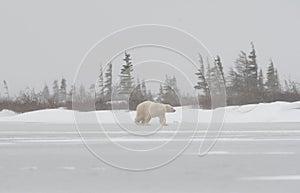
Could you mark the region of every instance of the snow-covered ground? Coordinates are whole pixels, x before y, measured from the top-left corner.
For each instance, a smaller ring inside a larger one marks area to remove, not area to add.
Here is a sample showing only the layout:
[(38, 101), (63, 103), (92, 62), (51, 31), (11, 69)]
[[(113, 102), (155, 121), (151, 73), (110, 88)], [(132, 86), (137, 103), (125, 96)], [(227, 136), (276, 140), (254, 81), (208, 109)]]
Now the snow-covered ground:
[[(267, 122), (300, 122), (300, 102), (295, 102), (291, 103), (285, 102), (276, 102), (274, 103), (266, 103), (225, 107), (224, 122), (232, 123)], [(15, 114), (14, 112), (7, 110), (0, 111), (0, 122), (24, 122), (47, 123), (61, 123), (70, 124), (75, 123), (74, 112), (70, 110), (60, 109), (46, 109), (48, 110), (43, 110), (19, 114)], [(177, 107), (175, 113), (167, 113), (167, 119), (169, 123), (188, 122), (197, 122), (194, 115), (198, 115), (200, 123), (206, 123), (211, 121), (213, 110), (193, 109), (186, 107)], [(86, 112), (76, 113), (83, 116), (87, 115), (96, 114), (99, 122), (106, 124), (113, 124), (118, 122), (131, 123), (133, 122), (135, 115), (135, 111), (128, 112), (126, 111), (107, 111)], [(121, 116), (128, 114), (128, 119), (119, 119)]]
[[(192, 193), (196, 192), (227, 193), (239, 192), (248, 193), (283, 192), (298, 193), (300, 189), (300, 103), (277, 102), (270, 104), (248, 105), (237, 107), (226, 107), (225, 120), (223, 127), (220, 133), (216, 130), (205, 131), (213, 111), (184, 108), (178, 108), (176, 113), (167, 115), (169, 125), (148, 136), (133, 135), (118, 127), (129, 128), (131, 132), (142, 131), (146, 133), (154, 131), (159, 125), (155, 119), (150, 126), (136, 126), (132, 121), (136, 112), (119, 111), (114, 114), (109, 111), (96, 111), (97, 119), (103, 123), (103, 129), (99, 128), (97, 124), (83, 123), (79, 134), (74, 122), (74, 112), (62, 109), (44, 110), (21, 114), (8, 113), (0, 117), (0, 192), (10, 193), (25, 192), (79, 192), (113, 192), (120, 193), (165, 192)], [(161, 168), (142, 172), (132, 172), (118, 169), (106, 164), (94, 156), (83, 143), (83, 139), (95, 151), (105, 157), (107, 156), (117, 162), (132, 166), (141, 166), (165, 158), (179, 151), (182, 145), (192, 140), (190, 145), (178, 158)], [(111, 142), (133, 149), (149, 149), (167, 142), (169, 143), (160, 150), (149, 151), (149, 154), (133, 155), (128, 151), (116, 151)], [(198, 156), (200, 145), (204, 143), (209, 144), (217, 139), (215, 145), (203, 156)], [(194, 134), (193, 114), (199, 114), (200, 121)], [(191, 119), (186, 119), (182, 122), (182, 113)], [(116, 117), (120, 119), (122, 124), (116, 124)], [(95, 112), (79, 113), (84, 116)]]
[(0, 118), (3, 117), (7, 117), (15, 115), (16, 115), (18, 114), (10, 110), (5, 109), (1, 111), (0, 112)]

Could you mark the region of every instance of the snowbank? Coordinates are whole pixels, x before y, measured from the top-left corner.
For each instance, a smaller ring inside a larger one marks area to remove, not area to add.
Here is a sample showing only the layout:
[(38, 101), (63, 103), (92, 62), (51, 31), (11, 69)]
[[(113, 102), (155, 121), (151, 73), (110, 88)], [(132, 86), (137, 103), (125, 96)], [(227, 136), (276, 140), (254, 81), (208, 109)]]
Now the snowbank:
[[(291, 103), (285, 102), (277, 102), (273, 103), (266, 103), (237, 106), (224, 107), (226, 108), (217, 110), (225, 110), (224, 118), (224, 122), (233, 123), (270, 122), (300, 122), (300, 102), (295, 102)], [(75, 124), (74, 112), (75, 111), (62, 109), (46, 109), (48, 110), (43, 110), (19, 114), (6, 110), (0, 112), (0, 122), (26, 122), (49, 123), (56, 123)], [(169, 123), (176, 122), (196, 122), (199, 116), (199, 122), (205, 123), (210, 122), (212, 118), (213, 110), (193, 109), (185, 107), (178, 107), (176, 112), (167, 114), (167, 120)], [(92, 115), (97, 117), (98, 121), (105, 124), (108, 123), (132, 123), (135, 116), (135, 111), (127, 112), (129, 111), (107, 111), (85, 112), (75, 112), (79, 117), (89, 117)], [(89, 122), (88, 118), (85, 122)], [(155, 119), (153, 122), (157, 122)]]
[(5, 109), (4, 108), (1, 112), (0, 110), (0, 119), (2, 117), (6, 117), (15, 115), (18, 114), (13, 111)]
[(229, 107), (226, 108), (226, 113), (225, 120), (228, 122), (300, 122), (300, 102), (289, 103), (287, 102), (275, 102), (273, 103), (265, 103), (250, 105), (239, 106)]

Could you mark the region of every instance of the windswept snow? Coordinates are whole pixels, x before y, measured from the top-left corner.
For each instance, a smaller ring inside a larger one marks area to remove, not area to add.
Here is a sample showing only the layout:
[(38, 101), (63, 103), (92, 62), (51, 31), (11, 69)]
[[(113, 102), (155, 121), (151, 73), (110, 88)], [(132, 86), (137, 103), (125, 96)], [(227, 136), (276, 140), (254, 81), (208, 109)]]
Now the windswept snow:
[(0, 118), (3, 117), (7, 117), (12, 116), (18, 114), (13, 111), (5, 109), (4, 108), (1, 112), (0, 110)]
[[(291, 103), (285, 102), (276, 102), (272, 103), (266, 103), (225, 107), (224, 122), (233, 123), (244, 123), (267, 122), (300, 122), (300, 102), (295, 102)], [(4, 110), (0, 112), (0, 122), (25, 122), (48, 123), (57, 123), (74, 124), (75, 122), (74, 111), (62, 109), (52, 109), (42, 110), (20, 114), (17, 114), (8, 110)], [(214, 110), (193, 109), (186, 107), (177, 107), (175, 113), (167, 113), (167, 120), (169, 123), (192, 122), (197, 122), (197, 115), (198, 115), (200, 123), (207, 123), (211, 121)], [(116, 123), (133, 123), (135, 115), (135, 111), (114, 111), (104, 110), (106, 111), (84, 112), (76, 112), (76, 115), (88, 117), (94, 114), (97, 116), (98, 121), (105, 124)], [(152, 123), (158, 121), (153, 119)]]
[(48, 123), (70, 123), (74, 122), (73, 119), (74, 121), (73, 111), (69, 110), (61, 109), (45, 109), (47, 110), (42, 110), (29, 112), (25, 113), (17, 114), (13, 116), (7, 117), (0, 117), (0, 121), (11, 122), (29, 122)]
[(244, 177), (240, 179), (243, 180), (249, 180), (253, 181), (251, 180), (262, 181), (290, 181), (295, 180), (299, 181), (300, 179), (300, 175), (286, 175), (284, 176), (264, 176), (248, 177)]
[(265, 103), (249, 105), (239, 106), (227, 107), (226, 110), (226, 122), (300, 122), (300, 102), (295, 102), (291, 103), (285, 102), (276, 102), (272, 103)]
[[(0, 144), (1, 154), (0, 175), (1, 183), (0, 192), (23, 192), (27, 190), (34, 192), (42, 192), (46, 189), (50, 192), (69, 191), (74, 192), (133, 192), (137, 187), (151, 187), (150, 192), (196, 192), (200, 190), (204, 192), (274, 192), (299, 192), (300, 124), (300, 102), (291, 103), (281, 102), (277, 103), (226, 107), (224, 117), (227, 123), (223, 125), (222, 130), (206, 130), (208, 123), (212, 117), (213, 110), (194, 109), (187, 107), (176, 108), (176, 113), (167, 113), (167, 120), (170, 126), (161, 128), (153, 135), (143, 135), (156, 131), (158, 124), (158, 119), (153, 120), (150, 126), (144, 127), (136, 126), (133, 122), (135, 111), (116, 111), (76, 112), (64, 109), (49, 109), (8, 116), (0, 117)], [(128, 172), (111, 167), (93, 156), (87, 146), (97, 153), (97, 158), (111, 159), (110, 163), (133, 168), (145, 168), (143, 164), (152, 164), (151, 159), (160, 164), (160, 160), (174, 156), (191, 142), (187, 149), (180, 154), (178, 158), (168, 165), (153, 171), (141, 172)], [(75, 127), (74, 113), (84, 118), (96, 115), (99, 121), (105, 123), (102, 128), (92, 124), (83, 124), (79, 132)], [(195, 131), (192, 122), (196, 121), (193, 117), (199, 117), (200, 123)], [(128, 122), (118, 127), (116, 119), (122, 123)], [(117, 180), (119, 186), (112, 190)], [(54, 182), (49, 184), (49, 178)], [(209, 149), (214, 142), (213, 149)], [(151, 186), (158, 183), (160, 186)], [(289, 185), (284, 187), (282, 183)]]

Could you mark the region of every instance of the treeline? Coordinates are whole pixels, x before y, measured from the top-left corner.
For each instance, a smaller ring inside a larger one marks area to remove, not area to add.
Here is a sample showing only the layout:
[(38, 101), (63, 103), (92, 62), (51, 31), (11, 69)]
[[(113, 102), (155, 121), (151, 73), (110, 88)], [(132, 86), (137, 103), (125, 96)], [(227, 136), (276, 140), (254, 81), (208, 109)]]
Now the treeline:
[(134, 110), (138, 104), (146, 100), (156, 101), (164, 103), (168, 103), (174, 106), (180, 105), (179, 98), (179, 89), (178, 91), (176, 76), (171, 78), (166, 75), (165, 81), (160, 87), (158, 94), (152, 94), (151, 90), (147, 88), (145, 80), (140, 81), (139, 79), (135, 79), (133, 75), (134, 68), (132, 62), (131, 55), (125, 51), (124, 62), (121, 68), (119, 76), (119, 82), (114, 85), (112, 83), (112, 63), (109, 63), (106, 71), (104, 73), (101, 66), (100, 69), (98, 80), (95, 86), (96, 100), (96, 109), (108, 109), (115, 108), (120, 109), (129, 107), (130, 110)]
[(112, 73), (113, 65), (110, 61), (105, 67), (100, 66), (99, 75), (95, 84), (91, 84), (88, 88), (82, 85), (79, 86), (71, 85), (68, 88), (66, 79), (55, 80), (50, 88), (46, 84), (41, 92), (28, 88), (24, 91), (21, 91), (18, 96), (10, 96), (8, 83), (4, 80), (3, 85), (4, 92), (0, 96), (0, 110), (5, 109), (10, 109), (17, 112), (24, 112), (42, 109), (63, 107), (68, 109), (72, 109), (72, 102), (78, 103), (83, 105), (88, 102), (95, 102), (95, 110), (113, 109), (123, 109), (128, 108), (132, 110), (142, 101), (149, 100), (170, 104), (174, 106), (185, 105), (195, 105), (200, 104), (201, 108), (211, 108), (211, 93), (224, 97), (222, 94), (222, 88), (226, 88), (226, 97), (228, 105), (239, 105), (264, 102), (283, 101), (288, 101), (290, 102), (300, 100), (300, 92), (299, 85), (296, 81), (287, 80), (279, 81), (279, 71), (275, 67), (271, 59), (269, 63), (267, 72), (265, 74), (259, 66), (257, 60), (256, 51), (252, 42), (251, 49), (249, 53), (241, 51), (234, 64), (226, 74), (224, 71), (222, 62), (220, 56), (216, 56), (211, 64), (208, 59), (205, 62), (199, 53), (199, 59), (200, 67), (196, 73), (197, 81), (194, 87), (198, 93), (198, 99), (187, 93), (183, 94), (178, 88), (177, 84), (177, 80), (175, 76), (166, 75), (165, 82), (160, 85), (159, 90), (153, 93), (147, 88), (145, 80), (139, 80), (133, 76), (134, 68), (130, 54), (125, 52), (122, 66), (120, 70), (118, 83), (114, 83), (115, 78)]
[(204, 108), (210, 108), (210, 101), (211, 92), (215, 93), (211, 88), (217, 88), (221, 82), (226, 87), (227, 105), (239, 105), (257, 103), (280, 101), (286, 101), (291, 102), (300, 100), (300, 88), (297, 82), (289, 80), (280, 81), (278, 69), (275, 68), (272, 60), (269, 61), (267, 72), (264, 74), (262, 70), (258, 65), (256, 51), (253, 43), (251, 43), (251, 49), (249, 53), (241, 51), (236, 60), (234, 66), (230, 68), (229, 72), (226, 75), (223, 70), (223, 67), (220, 56), (215, 57), (213, 65), (208, 62), (204, 64), (202, 56), (199, 56), (200, 68), (195, 74), (197, 75), (198, 79), (195, 89), (200, 90), (202, 94), (199, 94), (199, 103)]
[[(128, 108), (132, 110), (135, 109), (138, 104), (146, 100), (153, 100), (164, 103), (168, 103), (176, 106), (180, 105), (178, 93), (179, 93), (176, 77), (169, 77), (166, 75), (165, 83), (160, 86), (157, 96), (152, 94), (150, 89), (147, 89), (145, 80), (134, 79), (133, 74), (133, 68), (131, 56), (129, 53), (125, 52), (124, 60), (119, 76), (120, 82), (114, 84), (112, 71), (113, 65), (112, 63), (107, 64), (106, 67), (100, 66), (99, 75), (95, 84), (91, 84), (87, 89), (84, 85), (76, 86), (72, 84), (68, 90), (67, 85), (67, 81), (63, 77), (60, 81), (56, 80), (53, 83), (51, 88), (46, 84), (41, 92), (34, 89), (27, 88), (25, 91), (21, 91), (18, 96), (14, 97), (9, 95), (9, 88), (7, 83), (4, 79), (4, 92), (0, 99), (0, 110), (5, 109), (10, 109), (17, 112), (24, 112), (36, 110), (63, 107), (67, 109), (72, 109), (72, 102), (78, 104), (84, 104), (92, 102), (95, 102), (95, 110), (118, 109), (123, 109)], [(80, 110), (85, 110), (84, 107)]]

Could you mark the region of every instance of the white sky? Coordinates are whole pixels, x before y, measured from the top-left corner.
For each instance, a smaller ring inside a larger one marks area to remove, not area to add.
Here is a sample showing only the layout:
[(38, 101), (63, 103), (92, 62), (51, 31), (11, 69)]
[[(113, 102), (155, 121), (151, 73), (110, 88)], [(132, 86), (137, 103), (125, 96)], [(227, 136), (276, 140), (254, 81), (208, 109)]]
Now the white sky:
[[(226, 67), (232, 66), (233, 62), (240, 50), (250, 51), (250, 40), (255, 43), (260, 67), (265, 71), (268, 62), (271, 57), (283, 78), (290, 78), (300, 81), (299, 70), (299, 62), (300, 28), (299, 24), (300, 12), (300, 1), (296, 0), (279, 1), (275, 0), (254, 0), (242, 1), (236, 0), (218, 1), (214, 0), (200, 1), (153, 0), (149, 1), (134, 0), (122, 1), (61, 1), (57, 0), (47, 1), (30, 0), (24, 1), (8, 1), (0, 1), (0, 79), (8, 82), (11, 93), (16, 93), (27, 86), (41, 89), (46, 82), (50, 87), (53, 80), (64, 77), (69, 81), (73, 80), (77, 68), (81, 60), (90, 47), (105, 36), (121, 28), (139, 24), (152, 23), (163, 24), (178, 27), (192, 34), (204, 43), (214, 55), (220, 54)], [(3, 93), (3, 86), (0, 86), (0, 93)]]

